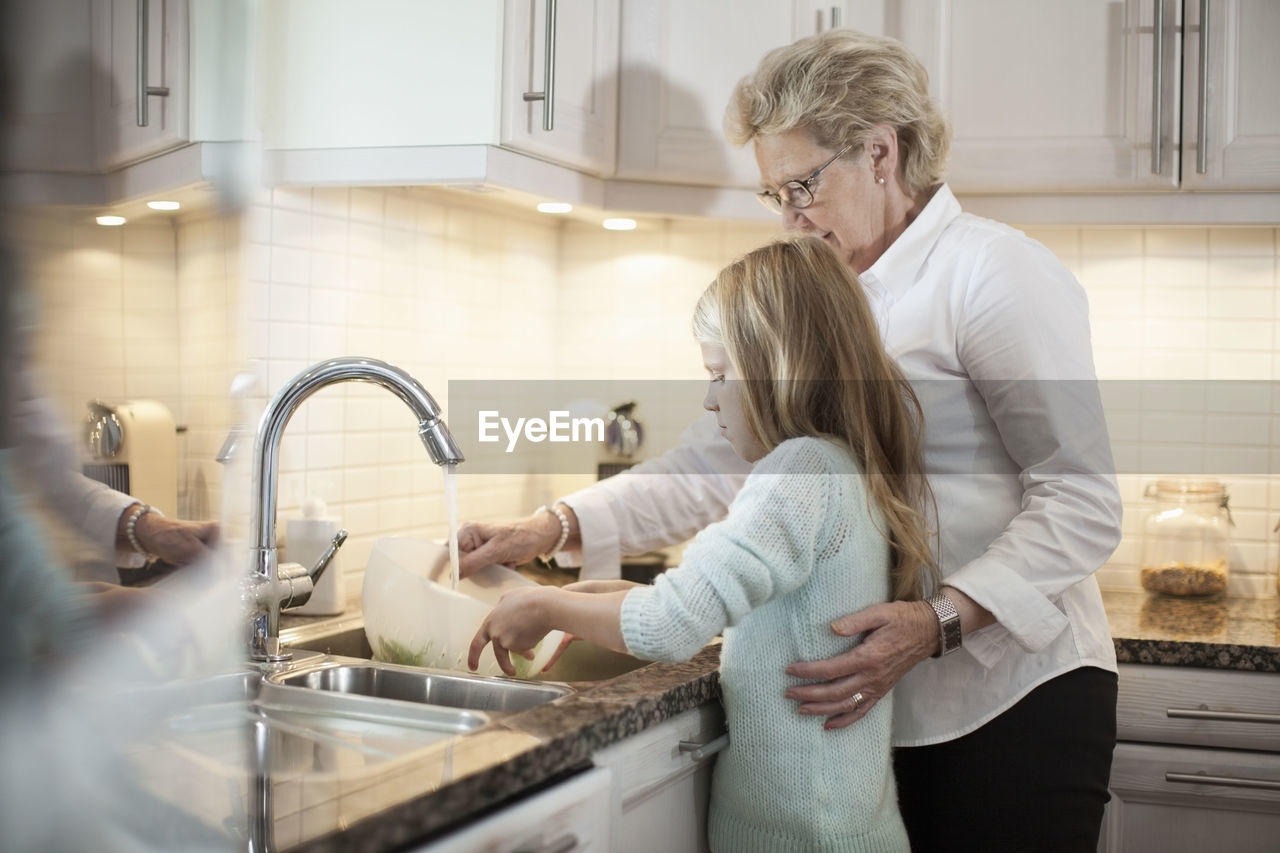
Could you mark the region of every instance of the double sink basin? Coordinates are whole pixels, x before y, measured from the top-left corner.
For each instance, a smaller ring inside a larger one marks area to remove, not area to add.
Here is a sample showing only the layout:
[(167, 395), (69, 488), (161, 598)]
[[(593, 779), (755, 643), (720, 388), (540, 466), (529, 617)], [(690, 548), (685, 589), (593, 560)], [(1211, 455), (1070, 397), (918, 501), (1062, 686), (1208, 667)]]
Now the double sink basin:
[(642, 661), (576, 642), (542, 681), (527, 681), (374, 662), (362, 626), (347, 624), (337, 631), (304, 630), (285, 633), (284, 640), (295, 658), (290, 663), (159, 688), (153, 702), (165, 720), (161, 734), (166, 744), (208, 766), (220, 765), (224, 773), (239, 769), (280, 779), (302, 774), (344, 773), (373, 767), (428, 748), (449, 748), (492, 722), (573, 694), (577, 689), (643, 665)]

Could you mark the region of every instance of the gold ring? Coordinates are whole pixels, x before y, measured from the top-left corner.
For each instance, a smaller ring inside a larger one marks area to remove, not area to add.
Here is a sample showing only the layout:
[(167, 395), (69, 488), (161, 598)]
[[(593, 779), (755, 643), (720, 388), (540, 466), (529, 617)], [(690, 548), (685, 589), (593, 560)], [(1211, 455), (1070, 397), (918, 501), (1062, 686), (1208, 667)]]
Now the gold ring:
[(858, 711), (865, 698), (861, 692), (857, 692), (850, 698), (854, 704), (854, 712)]

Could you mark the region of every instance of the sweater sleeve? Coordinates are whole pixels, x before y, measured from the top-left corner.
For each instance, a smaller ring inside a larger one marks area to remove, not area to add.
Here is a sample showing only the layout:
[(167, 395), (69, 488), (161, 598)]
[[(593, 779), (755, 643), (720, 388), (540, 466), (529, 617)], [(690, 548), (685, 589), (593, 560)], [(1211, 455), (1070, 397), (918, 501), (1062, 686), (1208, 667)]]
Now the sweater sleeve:
[(716, 635), (768, 601), (799, 588), (811, 575), (818, 554), (826, 548), (831, 528), (830, 512), (844, 504), (842, 482), (818, 439), (794, 439), (779, 446), (756, 465), (725, 520), (706, 528), (685, 551), (683, 565), (658, 576), (653, 586), (634, 589), (623, 600), (621, 615), (622, 636), (631, 653), (641, 658), (672, 661), (688, 660)]

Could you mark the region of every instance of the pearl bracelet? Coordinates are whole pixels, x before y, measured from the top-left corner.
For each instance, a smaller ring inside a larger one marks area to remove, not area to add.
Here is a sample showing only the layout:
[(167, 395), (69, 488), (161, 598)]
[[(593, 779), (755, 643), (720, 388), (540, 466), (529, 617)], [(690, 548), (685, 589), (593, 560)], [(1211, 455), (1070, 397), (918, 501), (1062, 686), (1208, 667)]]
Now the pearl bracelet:
[(546, 553), (538, 558), (546, 564), (551, 564), (555, 556), (563, 547), (569, 536), (570, 527), (567, 515), (555, 505), (549, 506), (543, 505), (538, 508), (538, 512), (545, 511), (551, 513), (557, 517), (561, 526), (561, 534), (555, 546)]
[(139, 507), (132, 512), (126, 524), (126, 532), (128, 540), (135, 551), (144, 556), (150, 556), (150, 553), (141, 545), (136, 533), (136, 525), (139, 519), (148, 512), (152, 512), (164, 518), (164, 514), (160, 510), (142, 503)]

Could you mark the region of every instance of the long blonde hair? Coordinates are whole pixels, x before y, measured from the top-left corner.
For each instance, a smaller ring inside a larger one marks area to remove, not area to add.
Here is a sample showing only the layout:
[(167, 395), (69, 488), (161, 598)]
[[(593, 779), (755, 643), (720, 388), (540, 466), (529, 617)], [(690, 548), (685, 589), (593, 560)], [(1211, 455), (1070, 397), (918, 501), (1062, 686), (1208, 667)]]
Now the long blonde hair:
[(846, 29), (833, 29), (778, 48), (765, 55), (755, 72), (738, 83), (727, 108), (724, 123), (727, 138), (739, 146), (759, 135), (772, 135), (800, 129), (819, 144), (835, 150), (846, 145), (861, 146), (876, 126), (885, 123), (896, 131), (899, 150), (899, 172), (905, 189), (911, 196), (942, 182), (949, 152), (950, 130), (945, 117), (928, 92), (928, 74), (917, 58), (899, 41)]
[(779, 241), (754, 250), (724, 268), (698, 301), (694, 317), (694, 334), (700, 342), (723, 346), (740, 378), (740, 398), (747, 427), (769, 452), (789, 438), (824, 435), (848, 446), (865, 474), (870, 500), (887, 524), (892, 555), (891, 578), (895, 600), (920, 599), (939, 579), (924, 506), (933, 499), (925, 477), (922, 449), (923, 412), (913, 390), (885, 350), (862, 285), (851, 269), (818, 237), (800, 237)]

